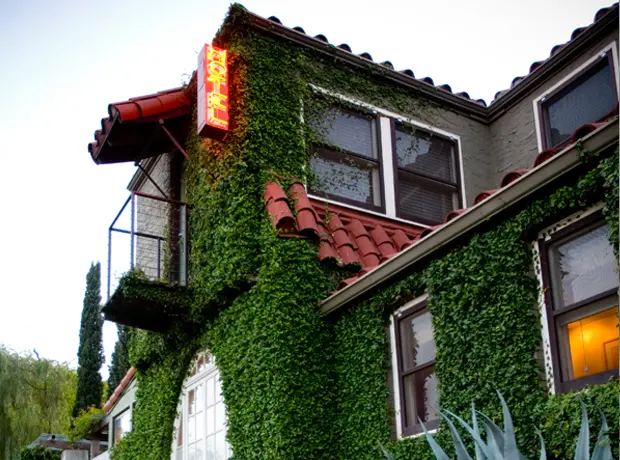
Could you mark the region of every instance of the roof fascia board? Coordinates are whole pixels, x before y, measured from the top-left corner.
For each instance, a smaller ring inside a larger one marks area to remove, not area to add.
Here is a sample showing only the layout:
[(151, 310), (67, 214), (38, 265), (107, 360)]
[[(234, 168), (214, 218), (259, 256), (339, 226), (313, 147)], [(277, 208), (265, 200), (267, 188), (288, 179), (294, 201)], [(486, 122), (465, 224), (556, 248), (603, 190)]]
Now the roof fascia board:
[[(577, 144), (573, 144), (540, 166), (523, 175), (517, 180), (451, 221), (441, 228), (393, 257), (365, 275), (354, 283), (338, 291), (321, 303), (320, 309), (323, 314), (330, 314), (389, 282), (390, 278), (412, 269), (432, 256), (435, 251), (473, 231), (488, 219), (513, 206), (554, 180), (577, 167), (581, 164), (580, 149)], [(599, 151), (618, 142), (618, 122), (617, 118), (584, 138), (581, 142), (582, 148), (591, 151)]]
[(533, 72), (528, 75), (511, 89), (489, 105), (487, 109), (490, 123), (494, 122), (510, 108), (519, 102), (536, 89), (542, 88), (545, 82), (577, 59), (581, 55), (614, 30), (618, 28), (618, 5), (616, 4), (604, 17), (590, 26), (578, 36), (554, 55), (550, 57)]
[(320, 41), (282, 25), (261, 17), (253, 13), (248, 12), (256, 29), (262, 32), (279, 37), (303, 46), (308, 47), (320, 53), (331, 57), (335, 56), (348, 64), (360, 69), (367, 70), (368, 66), (373, 66), (387, 79), (398, 84), (414, 89), (434, 102), (444, 104), (482, 123), (488, 123), (487, 107), (455, 95), (449, 92), (386, 67), (374, 61), (370, 61), (329, 44)]

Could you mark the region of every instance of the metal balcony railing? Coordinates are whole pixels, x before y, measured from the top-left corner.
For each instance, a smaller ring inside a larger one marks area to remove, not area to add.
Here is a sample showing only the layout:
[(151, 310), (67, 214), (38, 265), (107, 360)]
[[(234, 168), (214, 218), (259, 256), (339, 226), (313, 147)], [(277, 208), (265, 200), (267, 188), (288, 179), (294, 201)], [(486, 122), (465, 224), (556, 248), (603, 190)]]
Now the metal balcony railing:
[(107, 298), (115, 291), (121, 276), (129, 270), (140, 269), (149, 279), (187, 284), (187, 245), (188, 211), (185, 203), (139, 192), (132, 192), (111, 224), (108, 233)]

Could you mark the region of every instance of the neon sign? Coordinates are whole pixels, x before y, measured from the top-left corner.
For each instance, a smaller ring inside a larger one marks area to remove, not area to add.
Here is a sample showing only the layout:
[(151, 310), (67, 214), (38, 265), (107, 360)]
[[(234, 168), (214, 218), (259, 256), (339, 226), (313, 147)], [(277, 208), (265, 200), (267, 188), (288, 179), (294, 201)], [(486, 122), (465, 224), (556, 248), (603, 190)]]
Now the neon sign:
[(227, 62), (227, 51), (207, 44), (200, 53), (198, 63), (197, 85), (198, 89), (197, 100), (198, 105), (197, 128), (200, 136), (222, 140), (228, 131), (229, 125), (228, 75)]

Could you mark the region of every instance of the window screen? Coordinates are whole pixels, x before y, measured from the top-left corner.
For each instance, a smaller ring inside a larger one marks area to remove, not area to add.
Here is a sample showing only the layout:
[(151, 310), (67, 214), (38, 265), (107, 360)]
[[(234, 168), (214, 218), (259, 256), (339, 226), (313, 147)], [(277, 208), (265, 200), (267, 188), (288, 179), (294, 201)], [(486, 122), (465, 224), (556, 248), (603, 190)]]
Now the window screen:
[(310, 161), (312, 176), (309, 184), (311, 193), (377, 210), (382, 206), (381, 191), (381, 174), (377, 143), (377, 132), (376, 120), (365, 115), (339, 109), (333, 108), (327, 111), (323, 120), (310, 121), (319, 142), (314, 146)]
[(617, 93), (611, 63), (611, 56), (607, 55), (603, 59), (560, 91), (541, 104), (544, 122), (545, 139), (546, 147), (552, 147), (561, 145), (569, 140), (576, 129), (584, 124), (599, 121), (612, 112), (617, 100)]
[(458, 183), (458, 177), (456, 159), (456, 141), (428, 133), (424, 131), (402, 126), (397, 126), (395, 132), (395, 142), (396, 152), (395, 165), (398, 171), (396, 188), (397, 194), (397, 213), (401, 217), (429, 224), (437, 224), (443, 221), (446, 215), (459, 206)]

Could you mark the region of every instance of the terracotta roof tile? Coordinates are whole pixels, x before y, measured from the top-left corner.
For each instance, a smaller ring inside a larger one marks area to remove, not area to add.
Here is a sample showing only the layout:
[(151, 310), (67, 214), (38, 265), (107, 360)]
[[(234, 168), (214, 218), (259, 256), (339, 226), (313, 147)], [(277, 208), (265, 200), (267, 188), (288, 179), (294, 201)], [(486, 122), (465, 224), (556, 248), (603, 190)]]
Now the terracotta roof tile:
[(448, 213), (445, 218), (444, 223), (446, 223), (452, 220), (460, 215), (465, 212), (468, 208), (464, 208), (460, 209), (454, 210)]
[(473, 205), (475, 205), (486, 199), (498, 191), (498, 189), (494, 189), (492, 190), (484, 191), (479, 193), (475, 198), (473, 202)]
[[(318, 257), (321, 262), (330, 262), (342, 267), (359, 266), (359, 273), (340, 282), (340, 288), (351, 284), (366, 273), (401, 251), (414, 244), (419, 240), (438, 230), (460, 215), (469, 211), (470, 208), (456, 209), (447, 214), (444, 223), (423, 229), (413, 224), (407, 224), (330, 204), (326, 210), (326, 203), (308, 197), (305, 187), (300, 183), (294, 183), (287, 194), (277, 182), (266, 183), (264, 196), (266, 209), (275, 227), (281, 231), (280, 236), (286, 237), (297, 236), (309, 237), (315, 240), (318, 246)], [(505, 187), (531, 170), (525, 169), (507, 172), (502, 179), (500, 187)], [(573, 139), (581, 138), (606, 123), (592, 123), (578, 128), (573, 135)], [(533, 166), (537, 167), (559, 152), (559, 148), (541, 152), (536, 158)], [(474, 206), (496, 193), (499, 189), (480, 192), (474, 199)]]
[(134, 378), (136, 371), (136, 369), (132, 367), (127, 372), (108, 400), (106, 402), (103, 407), (104, 412), (107, 413), (112, 409), (122, 394)]
[[(351, 282), (414, 242), (422, 229), (414, 225), (403, 224), (384, 218), (372, 216), (362, 212), (352, 211), (332, 204), (326, 209), (323, 202), (309, 198), (303, 185), (295, 182), (289, 190), (287, 195), (280, 185), (274, 182), (265, 185), (264, 197), (266, 209), (275, 227), (281, 231), (280, 236), (286, 237), (294, 235), (313, 238), (318, 246), (318, 257), (321, 262), (332, 263), (342, 267), (352, 268), (357, 267), (358, 273), (342, 283)], [(283, 229), (281, 223), (284, 218), (286, 223)]]
[[(592, 26), (613, 9), (617, 7), (617, 2), (611, 6), (601, 9), (595, 14), (593, 22), (589, 26), (576, 29), (572, 32), (569, 42), (562, 44), (555, 45), (551, 50), (549, 58), (557, 53), (563, 48), (578, 37), (585, 30)], [(511, 89), (541, 66), (547, 60), (542, 60), (531, 64), (528, 75), (515, 78), (511, 85)], [(441, 90), (452, 93), (451, 87), (447, 84), (435, 86), (432, 78), (427, 77), (417, 80), (433, 86)], [(486, 102), (482, 99), (472, 100), (467, 92), (458, 92), (453, 94), (483, 106), (487, 106)], [(357, 56), (370, 61), (373, 61), (372, 57), (368, 52), (364, 52), (357, 55)], [(345, 43), (337, 46), (337, 47), (353, 54), (351, 48), (348, 44)], [(499, 99), (499, 98), (510, 90), (502, 90), (497, 92), (492, 103)], [(413, 71), (408, 69), (398, 72), (410, 77), (415, 78)], [(314, 37), (314, 38), (324, 43), (329, 43), (324, 35), (320, 34)], [(281, 21), (277, 17), (273, 16), (268, 19), (275, 23), (282, 25)], [(388, 60), (383, 63), (379, 64), (389, 68), (394, 68)], [(293, 30), (306, 35), (302, 27), (294, 27)]]
[[(148, 95), (134, 98), (125, 101), (108, 104), (108, 112), (109, 116), (101, 120), (101, 129), (95, 131), (94, 137), (95, 141), (88, 144), (88, 150), (95, 163), (102, 163), (122, 161), (129, 161), (122, 158), (125, 151), (122, 142), (131, 137), (119, 132), (119, 139), (113, 139), (113, 142), (105, 142), (112, 140), (111, 136), (114, 130), (124, 130), (114, 127), (118, 124), (138, 124), (155, 123), (162, 119), (166, 120), (189, 115), (190, 101), (186, 94), (186, 87), (180, 87)], [(110, 161), (101, 154), (105, 149), (116, 150), (122, 153), (108, 152), (107, 156), (113, 157)], [(138, 145), (138, 151), (142, 150), (143, 145)], [(116, 157), (121, 156), (120, 160)]]
[(521, 169), (519, 170), (511, 171), (505, 174), (502, 179), (500, 184), (500, 188), (505, 186), (513, 182), (525, 174), (530, 170), (526, 169)]
[[(617, 2), (610, 6), (602, 8), (594, 15), (593, 22), (588, 26), (575, 29), (571, 34), (570, 39), (568, 42), (562, 44), (558, 44), (552, 47), (549, 57), (544, 60), (533, 62), (530, 66), (528, 75), (517, 77), (514, 79), (511, 85), (511, 89), (515, 86), (522, 80), (530, 75), (547, 62), (547, 60), (559, 52), (568, 45), (586, 30), (594, 25), (613, 9), (619, 7)], [(509, 91), (510, 90), (501, 90), (496, 93), (494, 100), (490, 103), (492, 104)]]

